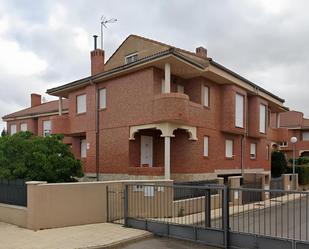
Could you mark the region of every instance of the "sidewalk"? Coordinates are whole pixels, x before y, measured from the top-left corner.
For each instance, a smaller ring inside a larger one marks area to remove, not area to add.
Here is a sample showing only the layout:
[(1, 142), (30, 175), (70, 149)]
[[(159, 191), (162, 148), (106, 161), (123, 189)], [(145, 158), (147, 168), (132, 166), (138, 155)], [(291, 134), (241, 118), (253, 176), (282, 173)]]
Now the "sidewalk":
[(36, 231), (20, 228), (16, 226), (0, 222), (0, 249), (85, 249), (112, 248), (118, 244), (123, 244), (151, 236), (151, 233), (146, 231), (127, 228), (120, 225), (107, 223), (103, 223), (79, 226), (75, 226), (63, 228), (49, 229)]

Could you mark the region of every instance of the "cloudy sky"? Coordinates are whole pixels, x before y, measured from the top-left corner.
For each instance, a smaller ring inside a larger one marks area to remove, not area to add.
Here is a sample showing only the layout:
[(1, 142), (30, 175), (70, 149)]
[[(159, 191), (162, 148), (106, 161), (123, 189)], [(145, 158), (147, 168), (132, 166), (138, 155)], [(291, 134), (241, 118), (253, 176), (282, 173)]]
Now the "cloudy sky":
[[(286, 106), (303, 112), (309, 118), (309, 56), (309, 16), (307, 12), (309, 5), (307, 0), (201, 0), (159, 0), (155, 1), (135, 0), (128, 1), (110, 0), (71, 0), (43, 0), (39, 1), (21, 0), (0, 0), (0, 116), (29, 106), (31, 92), (44, 94), (47, 88), (56, 86), (90, 75), (89, 51), (92, 47), (92, 34), (100, 34), (100, 15), (117, 18), (118, 22), (110, 25), (105, 32), (105, 49), (108, 57), (130, 33), (137, 34), (189, 50), (194, 51), (196, 47), (201, 45), (207, 48), (210, 57), (286, 100)], [(53, 98), (45, 95), (47, 101)], [(0, 128), (4, 125), (0, 121)]]

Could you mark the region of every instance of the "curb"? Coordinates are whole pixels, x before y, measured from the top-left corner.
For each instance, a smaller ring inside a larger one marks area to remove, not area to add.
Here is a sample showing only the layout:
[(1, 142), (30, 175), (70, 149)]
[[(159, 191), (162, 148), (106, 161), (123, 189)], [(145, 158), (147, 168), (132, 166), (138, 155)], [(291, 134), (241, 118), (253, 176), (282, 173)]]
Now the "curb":
[(87, 247), (77, 248), (80, 249), (119, 249), (127, 245), (153, 237), (153, 234), (149, 233), (145, 233), (147, 234), (144, 234), (121, 240), (120, 240), (116, 242), (104, 245), (100, 245)]

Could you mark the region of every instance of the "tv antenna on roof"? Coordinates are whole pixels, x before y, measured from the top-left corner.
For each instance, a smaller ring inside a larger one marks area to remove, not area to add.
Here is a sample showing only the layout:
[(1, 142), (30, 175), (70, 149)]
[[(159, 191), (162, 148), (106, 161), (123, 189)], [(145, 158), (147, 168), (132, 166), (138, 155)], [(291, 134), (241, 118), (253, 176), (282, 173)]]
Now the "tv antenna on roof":
[(104, 16), (102, 16), (101, 19), (101, 48), (103, 51), (103, 28), (107, 28), (107, 24), (110, 23), (114, 23), (118, 20), (114, 18), (108, 19)]

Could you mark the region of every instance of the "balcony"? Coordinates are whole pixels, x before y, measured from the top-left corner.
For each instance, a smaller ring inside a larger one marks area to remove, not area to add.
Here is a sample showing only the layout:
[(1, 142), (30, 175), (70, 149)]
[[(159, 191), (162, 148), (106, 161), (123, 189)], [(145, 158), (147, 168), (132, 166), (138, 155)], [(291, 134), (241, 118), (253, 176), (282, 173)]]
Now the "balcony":
[(166, 93), (162, 94), (156, 95), (153, 101), (153, 114), (154, 122), (170, 121), (177, 122), (187, 122), (189, 119), (189, 99), (188, 95), (180, 93)]
[(70, 133), (70, 120), (68, 115), (57, 115), (59, 116), (55, 116), (51, 117), (51, 124), (52, 122), (51, 129), (51, 134), (63, 134), (65, 135)]
[(129, 167), (128, 170), (128, 174), (131, 175), (139, 175), (156, 176), (164, 176), (164, 167)]

